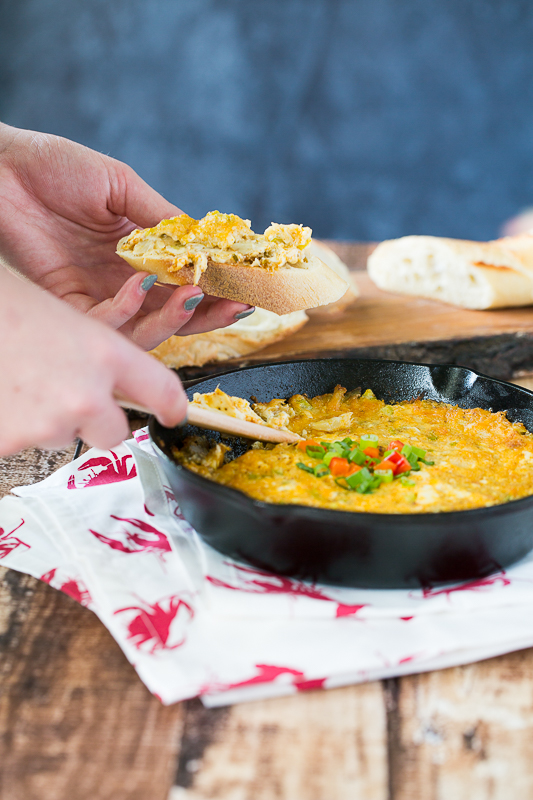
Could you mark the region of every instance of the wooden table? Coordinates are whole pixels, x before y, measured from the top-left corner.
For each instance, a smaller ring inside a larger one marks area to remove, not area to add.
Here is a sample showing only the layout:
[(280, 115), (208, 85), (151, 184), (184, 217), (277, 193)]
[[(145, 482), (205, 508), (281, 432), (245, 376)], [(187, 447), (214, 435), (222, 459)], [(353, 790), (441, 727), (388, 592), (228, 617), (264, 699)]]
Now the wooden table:
[[(63, 594), (27, 576), (0, 567), (0, 800), (315, 800), (525, 800), (533, 795), (532, 742), (533, 726), (533, 650), (527, 650), (469, 666), (345, 688), (208, 710), (196, 699), (165, 708), (144, 687), (110, 635), (93, 614)], [(451, 360), (470, 364), (481, 352), (487, 373), (531, 368), (533, 360), (533, 309), (489, 313), (455, 312), (447, 306), (383, 295), (381, 308), (378, 295), (360, 274), (363, 297), (347, 313), (351, 327), (332, 320), (308, 324), (305, 336), (317, 344), (317, 331), (322, 331), (319, 350), (334, 350), (340, 336), (348, 337), (348, 350), (382, 347), (390, 357), (425, 347), (426, 360)], [(0, 496), (13, 486), (38, 481), (73, 458), (73, 447), (53, 454), (34, 449), (0, 461)], [(363, 322), (390, 319), (391, 310), (405, 325), (395, 342), (375, 342)], [(261, 357), (287, 357), (291, 349), (302, 352), (305, 327), (291, 344), (271, 346)], [(349, 264), (360, 267), (367, 246), (337, 246)], [(454, 336), (443, 335), (445, 321), (453, 325)], [(500, 349), (507, 348), (508, 358), (500, 358)]]

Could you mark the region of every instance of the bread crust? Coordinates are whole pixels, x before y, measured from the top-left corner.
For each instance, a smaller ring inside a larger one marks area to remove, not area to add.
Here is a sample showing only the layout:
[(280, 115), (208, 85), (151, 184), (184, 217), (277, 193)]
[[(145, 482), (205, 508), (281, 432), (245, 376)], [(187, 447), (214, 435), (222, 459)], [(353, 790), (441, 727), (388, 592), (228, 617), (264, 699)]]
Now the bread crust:
[[(245, 356), (263, 348), (293, 333), (306, 324), (308, 318), (304, 311), (294, 312), (288, 315), (279, 317), (258, 308), (252, 316), (225, 328), (187, 336), (173, 336), (150, 352), (169, 367), (177, 369), (186, 366), (202, 366), (207, 363), (212, 363)], [(254, 324), (256, 315), (261, 318), (259, 326)]]
[(490, 242), (480, 242), (425, 236), (410, 236), (383, 242), (375, 249), (368, 259), (368, 272), (373, 281), (381, 289), (439, 300), (470, 309), (485, 309), (529, 305), (533, 303), (533, 236), (508, 237)]
[[(260, 267), (246, 266), (239, 264), (220, 264), (209, 260), (207, 269), (198, 282), (199, 287), (207, 294), (249, 304), (283, 315), (293, 312), (331, 303), (341, 298), (348, 289), (348, 284), (318, 258), (311, 256), (303, 266), (285, 266), (271, 271)], [(192, 266), (187, 266), (177, 271), (171, 271), (174, 263), (171, 257), (135, 256), (129, 251), (120, 249), (120, 242), (117, 253), (135, 269), (156, 274), (162, 283), (185, 285), (194, 283), (194, 270)]]

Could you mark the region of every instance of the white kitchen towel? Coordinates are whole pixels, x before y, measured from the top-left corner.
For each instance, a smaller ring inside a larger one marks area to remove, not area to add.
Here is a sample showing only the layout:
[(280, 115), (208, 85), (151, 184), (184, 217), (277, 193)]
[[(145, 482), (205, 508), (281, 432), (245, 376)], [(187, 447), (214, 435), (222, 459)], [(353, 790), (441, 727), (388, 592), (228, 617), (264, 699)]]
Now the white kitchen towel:
[(91, 450), (40, 483), (15, 489), (14, 494), (0, 501), (0, 563), (42, 579), (94, 611), (110, 631), (148, 688), (166, 704), (199, 695), (206, 705), (218, 705), (305, 690), (330, 687), (461, 664), (533, 645), (533, 559), (531, 555), (505, 572), (455, 586), (408, 590), (347, 589), (313, 584), (279, 576), (238, 563), (206, 546), (183, 517), (143, 429), (131, 440), (110, 451)]

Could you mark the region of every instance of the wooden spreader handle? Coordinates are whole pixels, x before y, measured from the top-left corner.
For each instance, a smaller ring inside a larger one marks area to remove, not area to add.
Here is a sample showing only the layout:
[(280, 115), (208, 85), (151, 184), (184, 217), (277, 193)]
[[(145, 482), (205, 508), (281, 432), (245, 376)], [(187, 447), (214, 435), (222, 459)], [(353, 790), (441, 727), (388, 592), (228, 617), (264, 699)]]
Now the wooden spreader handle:
[[(263, 425), (234, 418), (220, 412), (202, 408), (189, 403), (186, 420), (181, 424), (188, 423), (202, 428), (261, 441), (280, 443), (293, 443), (298, 441), (302, 438), (297, 434)], [(115, 399), (120, 406), (127, 409), (136, 410), (144, 413), (151, 414), (151, 410), (115, 393)]]

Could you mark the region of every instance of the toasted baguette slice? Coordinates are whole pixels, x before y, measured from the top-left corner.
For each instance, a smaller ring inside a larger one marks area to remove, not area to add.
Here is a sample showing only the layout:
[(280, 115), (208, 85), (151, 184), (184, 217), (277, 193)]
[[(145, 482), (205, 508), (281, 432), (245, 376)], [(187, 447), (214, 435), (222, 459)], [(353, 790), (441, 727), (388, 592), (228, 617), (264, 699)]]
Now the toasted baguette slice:
[(275, 342), (296, 331), (309, 320), (304, 310), (280, 316), (264, 309), (257, 308), (253, 314), (225, 328), (187, 336), (172, 336), (156, 348), (150, 352), (167, 366), (177, 369), (186, 366), (202, 366), (207, 363), (218, 362), (247, 355)]
[(315, 256), (325, 263), (328, 267), (337, 273), (348, 284), (348, 289), (340, 299), (330, 304), (309, 309), (311, 317), (330, 318), (339, 315), (359, 297), (359, 291), (355, 279), (346, 265), (332, 248), (323, 242), (312, 238), (308, 251), (311, 255)]
[(533, 303), (533, 236), (524, 235), (487, 242), (466, 241), (426, 236), (410, 236), (383, 242), (373, 251), (368, 260), (368, 273), (380, 289), (434, 299), (471, 309), (483, 309), (529, 305)]
[(312, 231), (301, 226), (272, 224), (263, 235), (253, 233), (248, 222), (234, 215), (211, 212), (199, 222), (185, 215), (164, 221), (154, 228), (133, 232), (119, 241), (116, 253), (136, 269), (156, 274), (161, 282), (180, 285), (197, 284), (205, 293), (256, 306), (282, 315), (335, 302), (349, 289), (347, 283), (319, 259), (306, 251)]

